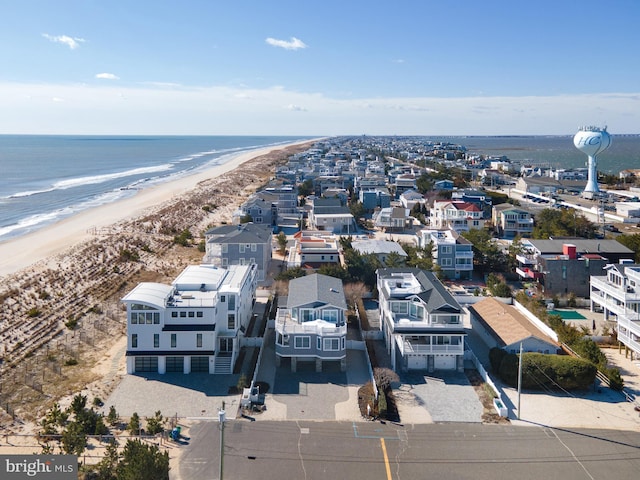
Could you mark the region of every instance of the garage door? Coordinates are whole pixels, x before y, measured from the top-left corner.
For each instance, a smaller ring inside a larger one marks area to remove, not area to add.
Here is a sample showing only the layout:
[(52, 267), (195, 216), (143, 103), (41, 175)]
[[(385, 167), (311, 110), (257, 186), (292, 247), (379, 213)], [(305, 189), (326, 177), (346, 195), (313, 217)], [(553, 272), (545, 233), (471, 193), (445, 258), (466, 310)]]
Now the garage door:
[(200, 357), (193, 356), (191, 359), (191, 373), (209, 373), (209, 357), (203, 356), (205, 357)]
[(184, 357), (166, 357), (166, 372), (173, 372), (184, 373)]
[(135, 373), (149, 372), (153, 372), (158, 373), (158, 357), (135, 357)]
[(434, 368), (437, 370), (456, 370), (456, 355), (440, 355), (435, 357), (434, 362)]
[(408, 356), (408, 369), (413, 370), (427, 370), (427, 361), (428, 357), (424, 356), (414, 356)]

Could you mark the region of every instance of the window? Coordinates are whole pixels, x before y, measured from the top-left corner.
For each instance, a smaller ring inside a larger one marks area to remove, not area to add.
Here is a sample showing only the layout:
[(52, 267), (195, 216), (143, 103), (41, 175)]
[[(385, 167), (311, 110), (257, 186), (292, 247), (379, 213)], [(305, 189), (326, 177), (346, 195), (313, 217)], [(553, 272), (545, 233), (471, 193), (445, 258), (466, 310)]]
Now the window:
[(277, 335), (276, 342), (280, 345), (285, 346), (289, 346), (289, 335), (285, 335), (278, 333)]
[(309, 309), (300, 309), (300, 320), (303, 322), (311, 321), (314, 320), (313, 310)]
[(171, 333), (170, 342), (171, 342), (170, 344), (171, 348), (176, 348), (177, 344), (177, 334), (173, 333), (172, 335)]
[(332, 323), (337, 324), (338, 320), (338, 311), (336, 310), (323, 310), (322, 313), (322, 319), (328, 322)]
[(449, 246), (442, 246), (441, 249), (441, 253), (444, 254), (451, 254), (452, 252), (452, 246), (448, 245)]
[(324, 338), (323, 341), (323, 350), (326, 351), (336, 351), (340, 349), (340, 338)]
[(391, 311), (394, 313), (405, 313), (405, 315), (408, 311), (408, 306), (407, 302), (399, 302), (395, 301), (397, 302), (390, 302), (391, 304)]
[(235, 314), (228, 314), (228, 327), (226, 327), (230, 330), (234, 330), (236, 328), (235, 325)]
[(235, 295), (229, 295), (228, 300), (228, 309), (231, 310), (235, 310), (236, 306), (236, 301), (235, 303), (236, 298)]
[(203, 317), (203, 313), (202, 311), (198, 311), (197, 313), (196, 311), (196, 316), (197, 318), (201, 318)]
[(188, 313), (188, 317), (190, 318), (194, 318), (195, 316), (195, 312), (193, 311), (189, 311)]
[(222, 253), (228, 253), (228, 244), (224, 243), (226, 244), (222, 244), (221, 247)]
[(317, 342), (316, 347), (319, 352), (322, 348), (322, 339), (319, 335), (317, 338)]
[(132, 314), (131, 312), (131, 324), (137, 324), (138, 322), (137, 317), (137, 313), (133, 312)]
[(154, 334), (153, 340), (154, 344), (154, 348), (159, 348), (159, 334)]
[(182, 318), (186, 318), (186, 311), (181, 311), (180, 313), (180, 317)]
[(220, 299), (221, 303), (225, 303), (226, 301), (226, 297), (225, 295), (221, 295)]
[(200, 333), (196, 334), (196, 346), (197, 348), (201, 348), (202, 346), (202, 335), (203, 334)]
[(240, 244), (239, 247), (239, 253), (244, 253), (245, 251), (245, 246), (244, 244)]
[(295, 339), (294, 348), (299, 349), (309, 349), (310, 347), (310, 337), (308, 336), (296, 336)]
[(131, 344), (132, 348), (137, 348), (138, 346), (138, 335), (136, 334), (132, 334), (131, 337)]
[(171, 312), (171, 317), (173, 318), (177, 318), (178, 316), (178, 312), (174, 311)]
[(251, 244), (251, 250), (252, 252), (256, 252), (257, 250), (257, 244)]
[(421, 304), (411, 303), (410, 306), (410, 315), (415, 318), (419, 320), (423, 320), (424, 318), (424, 308)]
[(443, 267), (452, 265), (452, 259), (450, 258), (443, 258), (439, 260), (440, 265)]

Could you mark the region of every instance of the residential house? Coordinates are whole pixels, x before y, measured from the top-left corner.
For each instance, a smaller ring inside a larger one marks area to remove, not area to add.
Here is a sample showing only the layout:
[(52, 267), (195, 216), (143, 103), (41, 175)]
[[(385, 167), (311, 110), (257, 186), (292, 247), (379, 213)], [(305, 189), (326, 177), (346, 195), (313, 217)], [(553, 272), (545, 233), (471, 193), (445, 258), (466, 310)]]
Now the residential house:
[(447, 229), (424, 229), (417, 232), (418, 245), (422, 248), (427, 248), (431, 245), (433, 263), (439, 266), (443, 275), (447, 278), (454, 279), (468, 280), (472, 279), (473, 269), (473, 262), (474, 256), (472, 243), (453, 230)]
[(253, 303), (257, 286), (257, 266), (253, 264), (243, 266), (235, 265), (225, 269), (211, 265), (189, 266), (169, 285), (149, 282), (140, 283), (121, 300), (127, 308), (127, 374), (151, 372), (163, 374), (171, 372), (190, 373), (231, 373), (240, 348), (239, 342), (251, 320)]
[(339, 198), (316, 198), (313, 201), (308, 214), (309, 229), (324, 230), (339, 234), (352, 234), (356, 232), (356, 227), (355, 220), (348, 207), (343, 206)]
[(615, 240), (572, 238), (551, 240), (523, 239), (521, 243), (523, 251), (516, 255), (517, 264), (516, 271), (522, 280), (534, 280), (539, 284), (546, 296), (574, 294), (579, 297), (588, 297), (590, 292), (589, 283), (590, 277), (601, 273), (607, 264), (618, 262), (622, 259), (633, 259), (633, 252), (629, 249)]
[(517, 236), (526, 237), (530, 237), (533, 231), (534, 221), (531, 213), (526, 210), (508, 203), (493, 206), (492, 218), (492, 222), (499, 236), (506, 238), (512, 238)]
[(401, 245), (397, 242), (385, 240), (358, 240), (356, 241), (352, 241), (351, 245), (353, 249), (362, 255), (375, 255), (382, 265), (386, 265), (387, 259), (390, 254), (394, 254), (401, 264), (405, 266), (407, 255)]
[(390, 207), (391, 196), (387, 188), (377, 187), (379, 188), (363, 189), (359, 190), (359, 201), (363, 204), (363, 208), (367, 211), (374, 211), (377, 207), (384, 208)]
[(289, 250), (287, 261), (287, 268), (300, 267), (314, 270), (323, 265), (340, 265), (341, 261), (338, 240), (334, 235), (326, 231), (300, 231), (293, 235), (294, 244)]
[(373, 219), (375, 227), (386, 232), (401, 232), (411, 227), (412, 223), (409, 209), (398, 207), (389, 207), (387, 208), (383, 208), (377, 211), (373, 215)]
[(422, 194), (414, 190), (407, 190), (399, 196), (399, 200), (401, 205), (405, 208), (411, 211), (416, 205), (420, 205), (422, 207), (426, 204), (426, 200)]
[(434, 201), (433, 207), (430, 211), (430, 226), (437, 228), (448, 228), (460, 232), (467, 231), (471, 229), (483, 229), (485, 224), (483, 216), (483, 212), (476, 204), (458, 201)]
[(631, 350), (631, 360), (640, 356), (640, 264), (627, 263), (609, 265), (605, 268), (606, 276), (592, 276), (590, 297), (591, 309), (598, 308), (604, 310), (605, 320), (616, 320), (616, 328), (617, 340), (625, 346), (625, 351)]
[(347, 333), (346, 318), (347, 305), (341, 280), (321, 274), (314, 274), (291, 280), (289, 284), (289, 293), (287, 297), (279, 299), (283, 306), (278, 308), (275, 325), (276, 339), (276, 364), (280, 366), (282, 359), (290, 359), (292, 372), (297, 372), (298, 362), (314, 361), (316, 371), (321, 373), (323, 362), (340, 361), (341, 372), (346, 370), (346, 337)]
[(263, 281), (266, 277), (272, 256), (272, 231), (270, 226), (250, 223), (236, 225), (224, 225), (210, 229), (205, 234), (205, 254), (202, 262), (224, 268), (233, 265), (257, 264), (258, 268), (257, 273), (259, 281)]
[(445, 180), (440, 180), (435, 182), (434, 185), (433, 190), (448, 191), (453, 191), (454, 187), (454, 183), (452, 180), (444, 179)]
[(386, 268), (377, 270), (377, 286), (379, 298), (379, 306), (380, 322), (387, 350), (390, 356), (392, 368), (397, 371), (418, 370), (463, 370), (464, 343), (463, 310), (457, 302), (432, 272), (411, 268)]
[(560, 349), (558, 342), (540, 330), (512, 305), (508, 305), (490, 297), (469, 306), (470, 313), (471, 327), (483, 340), (489, 348), (500, 348), (510, 353), (519, 353), (522, 345), (522, 352), (534, 352), (546, 354), (557, 354)]
[(483, 213), (483, 218), (491, 218), (492, 199), (485, 190), (481, 190), (466, 188), (468, 189), (461, 189), (453, 190), (451, 196), (451, 200), (475, 204)]

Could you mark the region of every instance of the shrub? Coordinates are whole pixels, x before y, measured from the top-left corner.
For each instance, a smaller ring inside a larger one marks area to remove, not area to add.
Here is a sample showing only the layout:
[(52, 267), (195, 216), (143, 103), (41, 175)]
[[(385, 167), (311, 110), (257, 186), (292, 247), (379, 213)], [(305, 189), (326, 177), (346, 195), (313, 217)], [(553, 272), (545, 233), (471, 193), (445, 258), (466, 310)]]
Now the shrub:
[[(535, 390), (560, 389), (568, 390), (581, 389), (587, 389), (594, 381), (597, 370), (593, 363), (583, 359), (562, 355), (550, 355), (534, 353), (524, 353), (522, 361), (522, 387)], [(518, 356), (514, 354), (507, 354), (504, 358), (500, 367), (500, 375), (503, 381), (513, 387), (517, 387), (518, 379)]]
[(387, 403), (386, 394), (384, 390), (380, 389), (378, 389), (378, 406), (377, 410), (380, 417), (385, 418), (387, 413)]
[(502, 348), (495, 347), (490, 349), (489, 354), (489, 359), (491, 366), (492, 370), (497, 373), (499, 372), (500, 366), (504, 358), (508, 353)]
[(38, 308), (34, 307), (31, 307), (27, 312), (28, 317), (33, 318), (38, 316), (42, 313), (41, 312)]

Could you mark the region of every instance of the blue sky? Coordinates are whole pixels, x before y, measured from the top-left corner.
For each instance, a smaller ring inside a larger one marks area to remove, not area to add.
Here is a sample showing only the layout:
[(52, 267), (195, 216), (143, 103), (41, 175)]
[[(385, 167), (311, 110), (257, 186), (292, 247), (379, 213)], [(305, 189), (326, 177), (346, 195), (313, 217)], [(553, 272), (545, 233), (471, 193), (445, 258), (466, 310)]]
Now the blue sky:
[(640, 4), (637, 0), (592, 1), (434, 0), (391, 1), (187, 0), (0, 0), (0, 133), (96, 134), (317, 135), (377, 134), (400, 135), (477, 135), (572, 134), (581, 124), (607, 125), (612, 133), (640, 133), (640, 64), (638, 60)]

